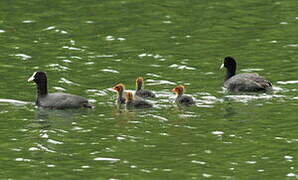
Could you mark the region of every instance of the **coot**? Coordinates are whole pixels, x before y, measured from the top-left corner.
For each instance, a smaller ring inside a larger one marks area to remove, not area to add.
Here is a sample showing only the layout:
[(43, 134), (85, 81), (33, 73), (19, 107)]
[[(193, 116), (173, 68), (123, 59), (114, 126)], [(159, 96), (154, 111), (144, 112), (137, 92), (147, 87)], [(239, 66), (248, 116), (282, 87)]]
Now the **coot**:
[(124, 94), (123, 94), (125, 90), (125, 86), (122, 84), (117, 84), (117, 85), (113, 87), (113, 90), (117, 91), (117, 98), (116, 103), (119, 104), (125, 104), (125, 99)]
[(149, 102), (145, 100), (140, 97), (133, 97), (133, 94), (130, 92), (126, 92), (126, 107), (129, 108), (150, 108), (154, 106)]
[(155, 98), (156, 96), (153, 92), (149, 90), (145, 90), (142, 88), (144, 79), (142, 77), (138, 77), (136, 80), (136, 89), (137, 87), (135, 94), (136, 95), (140, 97), (147, 98)]
[(272, 86), (271, 82), (260, 76), (256, 73), (245, 73), (237, 74), (236, 76), (236, 62), (234, 58), (230, 57), (225, 57), (224, 62), (221, 66), (221, 70), (224, 66), (227, 70), (227, 72), (225, 78), (224, 87), (226, 87), (228, 91), (233, 91), (237, 92), (242, 91), (252, 92), (263, 91), (272, 90)]
[(33, 74), (28, 80), (28, 82), (34, 81), (36, 83), (37, 87), (37, 94), (36, 105), (39, 107), (49, 108), (56, 109), (78, 108), (82, 107), (91, 108), (93, 107), (89, 104), (87, 99), (83, 97), (75, 95), (63, 93), (48, 93), (47, 86), (47, 77), (45, 72), (39, 71)]
[(177, 95), (175, 102), (179, 105), (181, 105), (190, 106), (195, 104), (195, 102), (192, 97), (185, 95), (184, 94), (185, 88), (183, 87), (185, 86), (179, 85), (177, 86), (173, 89), (171, 91), (176, 93)]

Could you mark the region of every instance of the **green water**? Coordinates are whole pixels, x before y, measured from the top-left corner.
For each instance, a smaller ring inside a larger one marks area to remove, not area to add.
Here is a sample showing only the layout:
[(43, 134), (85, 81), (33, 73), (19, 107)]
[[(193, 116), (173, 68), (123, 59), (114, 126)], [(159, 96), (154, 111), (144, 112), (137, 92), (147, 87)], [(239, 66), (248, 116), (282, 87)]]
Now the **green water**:
[[(60, 1), (18, 0), (14, 1), (2, 0), (0, 4), (0, 103), (0, 179), (104, 179), (108, 180), (137, 179), (298, 179), (298, 137), (297, 132), (298, 76), (298, 40), (297, 36), (298, 20), (298, 2), (289, 0), (280, 1), (234, 0), (227, 1), (213, 0), (169, 0), (161, 1), (129, 0), (125, 1), (110, 0)], [(91, 110), (71, 110), (61, 111), (39, 110), (34, 106), (36, 91), (35, 85), (26, 81), (33, 72), (39, 70), (47, 71), (50, 92), (61, 91), (80, 95), (89, 99), (96, 108)], [(269, 79), (274, 84), (274, 92), (266, 94), (226, 94), (222, 88), (224, 72), (218, 69), (224, 56), (234, 56), (238, 61), (238, 72), (256, 72)], [(117, 83), (124, 83), (127, 89), (134, 89), (134, 79), (139, 76), (145, 77), (146, 88), (154, 90), (158, 95), (152, 109), (126, 111), (115, 106), (115, 93), (110, 89)], [(177, 84), (186, 85), (187, 93), (197, 99), (197, 107), (181, 108), (173, 104), (174, 96), (170, 91)]]

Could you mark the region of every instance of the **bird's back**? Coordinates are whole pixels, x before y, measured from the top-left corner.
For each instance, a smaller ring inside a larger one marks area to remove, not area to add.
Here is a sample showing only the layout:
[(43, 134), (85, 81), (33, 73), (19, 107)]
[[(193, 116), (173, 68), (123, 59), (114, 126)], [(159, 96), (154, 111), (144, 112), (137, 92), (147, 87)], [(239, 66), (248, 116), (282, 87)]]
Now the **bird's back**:
[(63, 93), (50, 93), (45, 96), (41, 97), (38, 97), (37, 101), (37, 105), (43, 107), (58, 109), (73, 108), (88, 107), (90, 108), (91, 106), (86, 98), (79, 96), (71, 94)]
[(260, 76), (256, 73), (241, 73), (243, 74), (238, 74), (225, 81), (224, 86), (230, 91), (249, 91), (253, 92), (260, 91), (264, 91), (272, 89), (272, 85), (269, 81), (264, 78)]
[(195, 103), (195, 102), (192, 97), (185, 95), (180, 96), (182, 97), (177, 97), (176, 102), (176, 103), (188, 106), (196, 104)]
[(140, 96), (138, 97), (149, 98), (155, 98), (156, 96), (153, 92), (148, 90), (140, 89), (141, 90), (137, 90), (135, 93), (135, 95)]

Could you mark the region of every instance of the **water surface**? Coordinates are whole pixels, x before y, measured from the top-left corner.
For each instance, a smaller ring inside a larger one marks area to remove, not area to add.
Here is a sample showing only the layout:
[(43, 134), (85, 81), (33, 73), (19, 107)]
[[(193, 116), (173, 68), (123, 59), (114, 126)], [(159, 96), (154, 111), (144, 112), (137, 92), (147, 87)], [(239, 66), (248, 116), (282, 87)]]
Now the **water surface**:
[[(298, 97), (297, 93), (298, 75), (297, 56), (298, 40), (296, 34), (298, 21), (297, 4), (293, 1), (213, 1), (148, 1), (140, 0), (118, 1), (68, 1), (64, 0), (51, 2), (33, 0), (19, 1), (0, 1), (0, 75), (2, 79), (0, 83), (0, 120), (1, 132), (0, 141), (1, 179), (56, 179), (60, 177), (64, 179), (219, 179), (298, 179), (297, 162), (298, 155), (297, 112)], [(57, 91), (77, 94), (88, 98), (97, 108), (90, 110), (38, 110), (34, 105), (36, 93), (34, 84), (28, 84), (26, 80), (36, 70), (46, 71), (48, 76), (49, 92)], [(228, 94), (221, 89), (225, 72), (218, 69), (224, 56), (234, 56), (238, 62), (238, 72), (256, 72), (269, 79), (274, 85), (274, 91), (270, 93), (250, 94)], [(117, 109), (115, 105), (115, 94), (111, 89), (116, 83), (124, 83), (129, 91), (135, 88), (135, 79), (139, 76), (144, 76), (147, 89), (151, 89), (158, 94), (152, 109), (138, 110)], [(178, 84), (186, 85), (187, 94), (194, 96), (197, 103), (197, 107), (179, 108), (173, 103), (174, 95), (169, 91)]]

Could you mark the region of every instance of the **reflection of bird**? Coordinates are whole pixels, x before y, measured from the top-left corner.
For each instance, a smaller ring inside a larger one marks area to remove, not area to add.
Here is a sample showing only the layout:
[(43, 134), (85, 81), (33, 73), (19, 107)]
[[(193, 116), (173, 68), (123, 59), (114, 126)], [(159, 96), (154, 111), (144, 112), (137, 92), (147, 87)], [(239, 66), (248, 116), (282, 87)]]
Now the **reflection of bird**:
[(143, 81), (144, 81), (142, 77), (138, 77), (136, 80), (136, 86), (137, 88), (135, 94), (136, 95), (140, 97), (146, 98), (150, 97), (148, 98), (155, 98), (156, 96), (153, 92), (148, 90), (144, 90), (142, 87), (143, 85)]
[(269, 81), (255, 73), (244, 73), (235, 75), (236, 73), (236, 61), (231, 57), (226, 57), (223, 64), (222, 64), (221, 68), (225, 67), (227, 70), (224, 85), (229, 91), (248, 91), (252, 92), (261, 91), (272, 90), (272, 85)]
[(119, 104), (125, 104), (125, 100), (124, 96), (123, 92), (124, 94), (125, 86), (122, 84), (118, 84), (112, 88), (114, 89), (112, 90), (116, 90), (117, 92), (117, 98), (116, 103)]
[(184, 86), (178, 85), (180, 86), (177, 86), (173, 89), (171, 91), (176, 93), (177, 95), (175, 102), (178, 104), (184, 105), (187, 106), (194, 105), (195, 103), (192, 97), (184, 95), (184, 88), (185, 90)]
[(37, 97), (36, 104), (38, 107), (42, 107), (56, 109), (79, 108), (82, 107), (92, 108), (92, 107), (88, 102), (88, 100), (83, 97), (71, 94), (61, 93), (48, 93), (47, 86), (47, 77), (45, 73), (40, 71), (39, 72), (35, 72), (28, 80), (28, 82), (34, 81), (36, 83), (37, 87)]
[(143, 108), (149, 108), (154, 106), (149, 102), (139, 97), (133, 97), (133, 94), (130, 92), (126, 92), (126, 107), (130, 108), (128, 107)]

